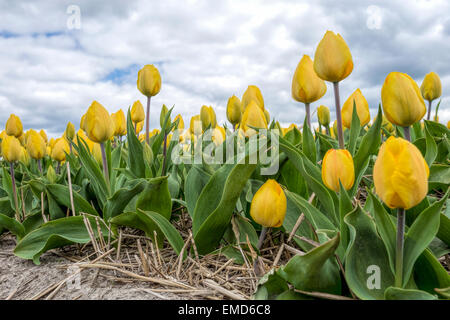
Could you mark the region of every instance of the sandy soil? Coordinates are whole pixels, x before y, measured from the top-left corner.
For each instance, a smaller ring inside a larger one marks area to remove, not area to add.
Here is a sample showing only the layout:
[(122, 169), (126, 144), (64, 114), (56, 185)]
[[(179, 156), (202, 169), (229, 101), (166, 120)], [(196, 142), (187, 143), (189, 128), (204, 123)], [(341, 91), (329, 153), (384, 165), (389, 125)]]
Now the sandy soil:
[[(41, 258), (41, 266), (35, 266), (32, 261), (24, 260), (15, 256), (13, 252), (15, 245), (15, 241), (13, 237), (9, 236), (2, 236), (0, 239), (0, 299), (31, 299), (43, 291), (50, 286), (66, 278), (72, 274), (74, 270), (66, 267), (71, 264), (71, 262), (52, 251), (45, 253)], [(79, 299), (91, 300), (100, 299), (104, 300), (129, 299), (135, 299), (139, 300), (144, 299), (150, 300), (167, 299), (179, 299), (181, 298), (173, 294), (148, 292), (152, 289), (151, 284), (143, 282), (125, 282), (112, 281), (108, 279), (106, 274), (97, 270), (88, 269), (82, 271), (79, 277), (70, 282), (65, 283), (51, 299), (62, 299), (66, 300)]]

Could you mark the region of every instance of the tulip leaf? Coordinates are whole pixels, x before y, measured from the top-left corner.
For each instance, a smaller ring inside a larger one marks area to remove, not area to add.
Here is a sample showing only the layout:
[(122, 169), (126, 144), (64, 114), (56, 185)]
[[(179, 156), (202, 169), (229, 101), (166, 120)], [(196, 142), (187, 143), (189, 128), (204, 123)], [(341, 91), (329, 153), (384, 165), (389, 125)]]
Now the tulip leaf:
[(351, 119), (350, 136), (348, 146), (348, 150), (353, 157), (355, 154), (356, 144), (358, 136), (359, 137), (361, 129), (360, 120), (358, 115), (355, 101), (353, 99), (352, 121)]
[[(46, 189), (51, 195), (57, 203), (71, 209), (70, 195), (68, 186), (57, 184), (50, 184), (46, 185)], [(75, 210), (77, 215), (81, 212), (86, 213), (97, 216), (99, 215), (98, 213), (83, 197), (73, 190), (72, 194), (74, 203)]]
[(391, 287), (387, 288), (384, 294), (384, 298), (387, 300), (437, 300), (437, 297), (428, 293), (424, 291), (413, 289), (405, 289), (394, 287)]
[(208, 182), (211, 177), (211, 175), (204, 170), (198, 165), (193, 165), (189, 171), (185, 181), (184, 190), (187, 207), (188, 212), (192, 219), (194, 212), (195, 206), (200, 195), (204, 187)]
[[(84, 244), (91, 240), (82, 216), (72, 216), (47, 222), (37, 229), (27, 234), (17, 245), (14, 251), (14, 254), (19, 257), (25, 259), (32, 259), (35, 264), (40, 265), (39, 257), (48, 250), (74, 243)], [(92, 227), (95, 237), (99, 236), (95, 217), (90, 216), (86, 216)], [(107, 237), (109, 232), (104, 223), (99, 222), (103, 238)]]
[(168, 187), (168, 176), (159, 177), (150, 179), (144, 189), (139, 196), (136, 203), (136, 208), (145, 211), (151, 211), (156, 212), (166, 218), (166, 220), (170, 220), (172, 207), (172, 203), (170, 193)]
[(441, 164), (434, 164), (430, 166), (430, 174), (428, 179), (429, 187), (430, 190), (437, 189), (447, 190), (449, 188), (450, 184), (450, 167), (449, 165)]
[(317, 160), (316, 159), (316, 148), (313, 135), (312, 134), (307, 122), (307, 118), (305, 117), (303, 128), (302, 143), (303, 151), (310, 161), (315, 164)]
[(426, 144), (426, 148), (425, 159), (429, 167), (432, 165), (437, 156), (438, 151), (436, 143), (434, 139), (431, 135), (428, 129), (428, 125), (426, 125), (425, 128)]
[(256, 168), (256, 164), (248, 164), (250, 155), (247, 153), (246, 157), (234, 165), (230, 165), (226, 164), (215, 173), (213, 175), (202, 191), (198, 199), (194, 210), (193, 221), (193, 230), (195, 243), (200, 254), (206, 254), (214, 250), (222, 238), (224, 233), (229, 225), (237, 201), (246, 183), (250, 176)]
[(2, 174), (2, 184), (3, 190), (5, 190), (8, 195), (11, 207), (14, 211), (15, 205), (13, 192), (12, 185), (12, 179), (10, 175), (5, 167), (3, 167)]
[(19, 240), (25, 236), (25, 229), (21, 223), (19, 222), (14, 218), (9, 217), (3, 214), (0, 214), (0, 227), (8, 230), (14, 234), (15, 235), (16, 235)]
[[(166, 218), (159, 213), (151, 211), (145, 211), (138, 209), (137, 212), (126, 212), (112, 218), (110, 223), (120, 226), (125, 226), (138, 229), (144, 231), (147, 236), (154, 239), (154, 231), (158, 232), (158, 238), (161, 239), (166, 238), (177, 254), (180, 254), (184, 243), (182, 238), (178, 232)], [(158, 245), (160, 246), (163, 244), (158, 241)], [(186, 251), (183, 255), (186, 256)]]
[(340, 188), (339, 208), (340, 218), (340, 225), (341, 239), (341, 243), (340, 245), (345, 249), (347, 248), (349, 241), (349, 233), (347, 225), (345, 223), (344, 219), (346, 215), (352, 211), (353, 211), (353, 205), (351, 200), (347, 192), (343, 187), (340, 181), (339, 180)]
[(289, 287), (285, 279), (282, 278), (278, 273), (276, 269), (272, 269), (264, 275), (258, 282), (257, 289), (253, 296), (253, 300), (271, 300), (276, 298), (281, 294), (289, 289)]
[(143, 153), (143, 147), (141, 143), (136, 135), (132, 120), (131, 119), (131, 112), (129, 108), (127, 115), (127, 132), (128, 154), (128, 166), (129, 170), (133, 173), (136, 178), (145, 178), (145, 167)]
[(341, 281), (339, 268), (334, 258), (334, 254), (339, 244), (340, 238), (338, 233), (334, 238), (311, 250), (304, 255), (296, 255), (283, 267), (278, 271), (279, 275), (294, 286), (297, 289), (307, 291), (314, 291), (335, 294), (341, 294)]
[[(291, 233), (295, 225), (303, 211), (302, 207), (294, 203), (294, 201), (288, 196), (286, 191), (287, 201), (287, 208), (285, 218), (283, 223), (283, 227), (287, 233)], [(307, 210), (307, 214), (304, 214), (306, 220), (301, 223), (296, 232), (296, 235), (302, 236), (308, 239), (314, 239), (314, 235), (312, 229), (309, 224), (308, 216), (311, 216), (310, 211), (311, 210)], [(308, 251), (312, 249), (312, 245), (308, 242), (302, 241), (296, 237), (293, 239), (302, 250)], [(327, 222), (326, 226), (332, 226), (331, 222)], [(324, 216), (327, 220), (329, 219)], [(322, 213), (319, 214), (323, 215)]]
[(300, 172), (296, 168), (292, 161), (288, 159), (282, 166), (280, 171), (283, 182), (287, 189), (298, 194), (302, 196), (306, 196), (307, 188), (305, 181), (302, 176)]
[(350, 233), (350, 240), (347, 251), (345, 263), (345, 272), (347, 283), (352, 291), (358, 298), (366, 300), (379, 299), (384, 299), (384, 290), (394, 284), (394, 276), (391, 270), (387, 252), (382, 240), (378, 237), (373, 220), (358, 206), (351, 212), (345, 216), (344, 221), (348, 225)]
[(405, 237), (404, 252), (403, 286), (405, 286), (410, 277), (415, 263), (417, 259), (428, 246), (436, 235), (439, 229), (440, 217), (440, 212), (450, 192), (450, 189), (440, 201), (437, 201), (432, 205), (421, 213), (410, 227)]
[(146, 183), (144, 179), (139, 179), (137, 183), (125, 188), (118, 189), (111, 198), (108, 199), (105, 205), (103, 212), (103, 216), (106, 222), (112, 218), (122, 213), (126, 207), (133, 198), (144, 190)]
[(447, 271), (443, 266), (437, 259), (429, 249), (425, 249), (419, 257), (415, 263), (414, 268), (414, 279), (419, 289), (426, 291), (430, 293), (434, 293), (436, 288), (445, 288), (450, 286), (450, 276)]
[(424, 122), (431, 135), (436, 137), (440, 137), (445, 136), (450, 137), (450, 129), (449, 129), (444, 125), (440, 123), (434, 121), (424, 120)]

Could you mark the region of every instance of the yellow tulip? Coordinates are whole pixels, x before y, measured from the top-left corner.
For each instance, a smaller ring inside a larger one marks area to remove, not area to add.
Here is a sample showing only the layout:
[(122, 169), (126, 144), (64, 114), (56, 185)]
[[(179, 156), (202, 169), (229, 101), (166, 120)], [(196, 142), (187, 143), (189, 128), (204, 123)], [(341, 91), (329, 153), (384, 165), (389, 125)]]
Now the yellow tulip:
[(93, 141), (98, 143), (102, 143), (108, 140), (113, 136), (115, 127), (110, 115), (106, 109), (102, 105), (96, 101), (94, 101), (89, 108), (86, 114), (85, 125), (86, 133), (89, 138)]
[(192, 117), (191, 116), (190, 125), (190, 133), (195, 135), (196, 136), (202, 134), (202, 127), (200, 117), (200, 115), (196, 115)]
[[(381, 126), (385, 128), (388, 132), (392, 133), (395, 129), (393, 126), (387, 119), (383, 114), (382, 116), (382, 122)], [(377, 117), (375, 115), (375, 118), (373, 120), (373, 125), (376, 121)]]
[(351, 53), (345, 41), (340, 34), (336, 34), (331, 31), (327, 31), (316, 49), (314, 59), (314, 69), (316, 73), (321, 79), (332, 82), (338, 82), (346, 78), (353, 71), (353, 63)]
[(264, 113), (260, 107), (259, 107), (255, 101), (251, 101), (245, 110), (241, 122), (240, 127), (244, 132), (246, 136), (250, 136), (254, 134), (255, 130), (250, 127), (267, 129), (267, 122)]
[(230, 122), (234, 126), (240, 122), (242, 117), (242, 105), (240, 99), (234, 95), (228, 99), (226, 112), (227, 116), (227, 118)]
[[(331, 136), (334, 138), (336, 138), (338, 134), (337, 131), (337, 120), (335, 120), (333, 124), (333, 130), (331, 130)], [(346, 129), (347, 130), (348, 129), (343, 126), (344, 133)]]
[(52, 148), (49, 146), (47, 146), (46, 149), (46, 153), (47, 155), (51, 155)]
[(75, 135), (75, 129), (74, 125), (70, 122), (69, 121), (65, 129), (64, 136), (68, 141), (72, 141)]
[(137, 87), (142, 94), (148, 97), (154, 96), (158, 94), (161, 88), (161, 78), (160, 74), (158, 70), (155, 66), (151, 65), (145, 65), (138, 73), (137, 83)]
[(435, 115), (433, 118), (433, 121), (439, 123), (439, 116)]
[(13, 137), (19, 138), (23, 133), (23, 127), (20, 118), (13, 114), (12, 113), (6, 123), (6, 134), (10, 136), (15, 136)]
[(86, 114), (83, 114), (80, 121), (80, 129), (85, 130), (85, 122)]
[(30, 162), (30, 158), (29, 154), (24, 147), (21, 147), (21, 155), (19, 161), (21, 162), (26, 166), (28, 166)]
[(112, 113), (111, 116), (115, 126), (114, 136), (122, 136), (126, 135), (127, 132), (126, 121), (124, 113), (121, 108), (120, 110), (115, 113)]
[(322, 166), (322, 181), (328, 188), (333, 190), (339, 193), (340, 187), (339, 181), (345, 189), (348, 190), (353, 186), (355, 178), (354, 165), (352, 157), (349, 151), (345, 149), (329, 149), (326, 153), (323, 159)]
[(210, 125), (212, 129), (213, 128), (217, 125), (216, 116), (214, 109), (210, 106), (203, 105), (201, 108), (200, 115), (200, 119), (202, 123), (202, 127), (204, 131)]
[(391, 72), (386, 78), (381, 91), (381, 97), (383, 110), (386, 117), (390, 122), (398, 126), (407, 127), (421, 120), (426, 112), (426, 107), (418, 86), (412, 78), (405, 73), (395, 72)]
[(442, 88), (441, 81), (438, 75), (434, 72), (429, 72), (425, 77), (422, 83), (420, 88), (422, 95), (425, 100), (431, 101), (440, 97), (442, 93)]
[(297, 125), (293, 123), (287, 128), (281, 128), (282, 135), (285, 136), (287, 133), (295, 128), (295, 129), (299, 130)]
[(26, 141), (26, 149), (31, 157), (34, 159), (41, 159), (45, 156), (46, 152), (46, 145), (44, 140), (39, 133), (32, 129), (29, 130), (30, 133), (27, 138)]
[(65, 161), (66, 157), (66, 153), (70, 153), (70, 148), (68, 143), (66, 139), (64, 138), (58, 138), (56, 142), (54, 147), (52, 150), (51, 157), (56, 161), (61, 162)]
[(131, 118), (132, 122), (136, 124), (136, 123), (143, 122), (145, 118), (145, 114), (144, 109), (140, 101), (138, 100), (134, 102), (131, 109)]
[(47, 135), (43, 129), (42, 128), (39, 132), (39, 133), (44, 140), (44, 141), (47, 145), (48, 139)]
[(420, 203), (426, 197), (428, 190), (428, 184), (429, 168), (419, 149), (413, 144), (404, 139), (391, 136), (380, 148), (373, 170), (373, 177), (376, 192), (386, 205), (391, 208), (398, 208), (409, 209)]
[(56, 142), (56, 139), (55, 138), (51, 138), (48, 144), (51, 148), (53, 148)]
[(241, 100), (243, 113), (247, 107), (251, 102), (251, 101), (255, 101), (258, 106), (263, 110), (264, 110), (264, 100), (260, 90), (257, 86), (253, 85), (250, 85), (246, 90), (243, 95)]
[(176, 129), (183, 130), (184, 128), (184, 121), (181, 115), (179, 114), (174, 118), (174, 122), (177, 122), (175, 121), (179, 120), (178, 125)]
[(353, 104), (356, 103), (356, 109), (360, 122), (361, 127), (365, 126), (370, 120), (370, 115), (368, 102), (362, 94), (359, 88), (353, 92), (343, 105), (342, 110), (342, 120), (343, 124), (346, 128), (350, 128), (351, 126), (353, 110)]
[(264, 114), (267, 124), (271, 123), (270, 122), (270, 114), (267, 109), (264, 109)]
[(313, 67), (313, 62), (308, 55), (303, 55), (295, 71), (292, 81), (292, 96), (296, 101), (304, 103), (311, 103), (320, 99), (326, 92), (327, 88), (325, 83), (322, 79), (318, 77)]
[(22, 147), (19, 141), (16, 137), (12, 135), (8, 135), (2, 140), (1, 147), (2, 151), (2, 155), (5, 160), (9, 162), (14, 162), (19, 160), (22, 155)]
[(254, 195), (251, 203), (250, 214), (254, 221), (265, 227), (278, 227), (282, 226), (286, 214), (287, 202), (284, 192), (280, 185), (274, 179), (270, 179), (266, 181)]
[(218, 126), (213, 129), (212, 138), (212, 140), (217, 146), (220, 145), (225, 141), (226, 137), (226, 132), (224, 128), (219, 126)]
[(447, 128), (450, 129), (450, 119), (447, 123)]
[(318, 107), (317, 112), (318, 120), (321, 125), (327, 127), (330, 123), (330, 112), (329, 108), (323, 105), (322, 105)]

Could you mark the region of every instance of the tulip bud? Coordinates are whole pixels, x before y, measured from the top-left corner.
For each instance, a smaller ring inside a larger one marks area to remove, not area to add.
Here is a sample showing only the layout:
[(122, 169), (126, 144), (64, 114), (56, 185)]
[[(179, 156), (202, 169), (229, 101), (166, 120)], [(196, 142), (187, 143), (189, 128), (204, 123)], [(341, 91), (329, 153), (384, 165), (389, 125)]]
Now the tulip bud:
[(46, 152), (46, 145), (44, 139), (35, 130), (31, 129), (30, 128), (29, 133), (29, 134), (26, 140), (26, 148), (30, 156), (34, 159), (41, 159), (45, 156)]
[(217, 125), (216, 119), (216, 115), (212, 106), (209, 106), (203, 105), (201, 109), (200, 115), (200, 119), (202, 123), (202, 127), (204, 131), (209, 125), (212, 129), (213, 128)]
[(55, 171), (52, 165), (50, 165), (47, 170), (47, 172), (46, 176), (49, 182), (52, 183), (52, 184), (56, 182), (57, 178), (56, 172)]
[(84, 130), (85, 132), (85, 128), (84, 125), (85, 127), (85, 122), (86, 114), (83, 114), (80, 121), (80, 129)]
[(418, 86), (412, 78), (405, 73), (395, 72), (391, 72), (386, 78), (381, 91), (382, 106), (386, 118), (392, 123), (398, 126), (407, 127), (421, 120), (426, 112), (426, 107)]
[(326, 153), (323, 159), (322, 166), (322, 181), (328, 188), (333, 190), (339, 193), (340, 187), (339, 181), (346, 190), (348, 190), (353, 186), (355, 178), (354, 165), (352, 157), (349, 151), (345, 149), (329, 149)]
[(241, 102), (238, 97), (234, 95), (228, 99), (227, 108), (226, 110), (227, 118), (233, 125), (234, 126), (240, 122), (242, 117), (242, 106)]
[(21, 147), (21, 155), (19, 161), (23, 163), (24, 165), (28, 167), (30, 162), (30, 158), (29, 154), (24, 147)]
[[(161, 110), (160, 117), (160, 125), (162, 129), (164, 122), (166, 116), (169, 111), (169, 109), (165, 106), (167, 105), (163, 105)], [(170, 117), (168, 119), (167, 126), (168, 128), (171, 124), (171, 120)]]
[(134, 102), (131, 109), (131, 118), (133, 123), (136, 123), (143, 122), (145, 118), (145, 114), (144, 109), (140, 101), (138, 100)]
[(184, 121), (181, 115), (179, 114), (174, 118), (174, 122), (177, 122), (175, 121), (179, 120), (178, 124), (176, 128), (176, 129), (181, 130), (185, 129), (184, 128)]
[(2, 140), (1, 147), (2, 151), (2, 155), (5, 160), (9, 162), (13, 162), (17, 161), (21, 158), (22, 154), (22, 147), (19, 141), (16, 137), (12, 135), (8, 135)]
[(98, 143), (102, 143), (108, 140), (113, 136), (115, 128), (112, 120), (108, 112), (101, 104), (96, 101), (94, 101), (89, 108), (86, 114), (85, 125), (86, 133), (89, 138), (93, 141)]
[(264, 109), (264, 114), (267, 124), (271, 123), (270, 122), (270, 114), (267, 109)]
[(23, 127), (20, 118), (13, 114), (12, 113), (6, 123), (6, 134), (10, 136), (15, 136), (13, 137), (19, 138), (23, 133)]
[(150, 144), (145, 143), (143, 149), (143, 155), (144, 161), (150, 165), (152, 164), (153, 160), (153, 153), (152, 148), (148, 145)]
[(43, 129), (42, 128), (39, 132), (39, 133), (44, 140), (44, 141), (47, 145), (48, 139), (47, 135)]
[(251, 101), (245, 110), (242, 118), (240, 127), (248, 137), (254, 134), (256, 132), (251, 127), (267, 129), (267, 122), (264, 114), (261, 108), (257, 105), (255, 101)]
[(428, 190), (428, 184), (429, 168), (424, 158), (419, 150), (415, 145), (404, 139), (391, 136), (380, 148), (373, 170), (373, 178), (376, 192), (386, 205), (391, 208), (398, 208), (409, 209), (417, 205), (426, 197)]
[(447, 123), (447, 128), (450, 129), (450, 119)]
[(361, 127), (365, 126), (370, 120), (370, 115), (368, 102), (362, 94), (359, 88), (353, 92), (343, 105), (342, 110), (342, 120), (343, 124), (346, 128), (350, 128), (352, 120), (354, 102), (355, 104), (358, 117), (359, 118)]
[(440, 97), (442, 93), (442, 88), (441, 81), (438, 75), (434, 72), (429, 72), (425, 77), (422, 83), (420, 88), (422, 95), (425, 100), (431, 101)]
[(122, 136), (126, 135), (127, 130), (126, 125), (126, 121), (124, 113), (121, 108), (120, 110), (115, 113), (112, 113), (111, 116), (112, 119), (115, 127), (114, 136)]
[(140, 133), (142, 130), (144, 126), (144, 121), (140, 121), (142, 122), (138, 122), (136, 125), (136, 133)]
[(320, 124), (326, 127), (329, 126), (330, 122), (330, 112), (329, 108), (323, 105), (322, 105), (318, 107), (317, 112), (318, 120)]
[(313, 63), (311, 59), (308, 55), (303, 55), (295, 71), (292, 81), (292, 96), (296, 101), (304, 103), (311, 103), (321, 98), (326, 92), (327, 88), (325, 83), (322, 79), (318, 77), (313, 67)]
[(70, 122), (69, 121), (65, 129), (64, 136), (69, 142), (72, 141), (75, 135), (75, 129), (74, 125)]
[(260, 90), (257, 86), (253, 85), (250, 85), (243, 94), (241, 102), (242, 104), (242, 109), (244, 113), (247, 106), (252, 102), (250, 101), (255, 101), (258, 106), (263, 110), (264, 110), (264, 100)]
[(213, 129), (212, 137), (212, 141), (218, 146), (222, 144), (225, 141), (226, 137), (226, 132), (224, 128), (219, 126), (218, 126)]
[(55, 145), (52, 149), (51, 157), (56, 161), (61, 162), (65, 161), (66, 157), (66, 153), (70, 153), (70, 147), (65, 138), (59, 138), (58, 140), (57, 138)]
[(137, 87), (142, 94), (148, 97), (154, 96), (160, 92), (161, 86), (161, 79), (160, 74), (157, 68), (152, 65), (145, 65), (138, 73), (137, 83)]
[(287, 200), (283, 190), (279, 184), (274, 179), (270, 179), (266, 181), (254, 195), (251, 203), (250, 214), (254, 221), (265, 227), (278, 227), (282, 226), (285, 217), (287, 205)]
[(331, 31), (327, 31), (317, 47), (314, 58), (314, 69), (316, 73), (321, 79), (332, 82), (338, 82), (346, 78), (353, 70), (353, 63), (351, 53), (345, 41), (340, 34), (336, 34)]
[(190, 123), (190, 127), (189, 129), (191, 134), (195, 135), (196, 136), (202, 134), (202, 127), (200, 117), (200, 115), (196, 115), (192, 117), (191, 118)]

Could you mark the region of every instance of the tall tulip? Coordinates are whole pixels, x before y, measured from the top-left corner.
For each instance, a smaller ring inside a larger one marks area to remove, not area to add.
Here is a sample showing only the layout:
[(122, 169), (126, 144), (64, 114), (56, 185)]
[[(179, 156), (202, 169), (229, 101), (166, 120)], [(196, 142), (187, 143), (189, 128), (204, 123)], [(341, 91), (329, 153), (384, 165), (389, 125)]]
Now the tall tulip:
[(423, 98), (428, 101), (429, 104), (428, 109), (427, 120), (430, 120), (431, 113), (432, 101), (440, 97), (442, 93), (442, 88), (441, 81), (437, 73), (433, 72), (429, 72), (425, 77), (422, 83), (420, 88)]
[(262, 94), (260, 90), (257, 86), (253, 85), (249, 85), (245, 92), (244, 93), (241, 100), (243, 113), (245, 110), (250, 103), (251, 101), (255, 101), (258, 106), (263, 110), (264, 110), (264, 100)]
[(20, 143), (18, 139), (13, 135), (7, 135), (1, 142), (2, 155), (4, 159), (10, 163), (10, 173), (12, 182), (12, 186), (15, 204), (16, 218), (20, 222), (20, 217), (19, 210), (17, 194), (14, 169), (14, 162), (20, 160), (23, 154), (23, 148)]
[(116, 112), (117, 113), (113, 113), (112, 112), (111, 117), (114, 123), (115, 127), (114, 135), (120, 137), (126, 135), (126, 121), (124, 113), (122, 109), (121, 109)]
[(314, 72), (313, 62), (308, 55), (304, 55), (298, 64), (293, 77), (292, 82), (292, 96), (296, 101), (301, 102), (305, 104), (307, 121), (309, 128), (311, 128), (310, 111), (310, 103), (314, 102), (318, 100), (325, 94), (327, 89), (325, 83), (322, 79), (318, 77), (315, 71)]
[(409, 131), (409, 126), (421, 120), (426, 112), (426, 107), (422, 95), (418, 86), (414, 80), (410, 76), (405, 73), (395, 72), (391, 72), (386, 78), (381, 91), (381, 97), (383, 110), (386, 117), (391, 123), (405, 128), (405, 135), (408, 140), (410, 140)]
[(354, 166), (353, 159), (349, 151), (344, 149), (329, 149), (326, 153), (323, 159), (322, 166), (322, 180), (327, 187), (339, 193), (341, 183), (345, 190), (349, 190), (353, 186), (355, 178)]
[(255, 130), (250, 127), (267, 129), (267, 122), (264, 114), (262, 110), (255, 101), (251, 101), (245, 110), (244, 114), (243, 114), (241, 122), (240, 127), (244, 132), (246, 136), (250, 136), (254, 134)]
[(150, 103), (151, 97), (157, 95), (161, 88), (161, 78), (160, 74), (158, 70), (155, 66), (151, 65), (145, 65), (138, 73), (137, 86), (140, 92), (147, 97), (147, 102), (146, 125), (146, 142), (149, 143), (149, 125)]
[(346, 128), (350, 129), (353, 115), (353, 107), (355, 103), (356, 109), (357, 113), (360, 123), (361, 127), (369, 123), (370, 119), (370, 115), (368, 102), (362, 94), (359, 88), (354, 91), (344, 103), (342, 109), (342, 120), (343, 124)]
[(398, 208), (397, 215), (397, 239), (395, 285), (402, 288), (403, 284), (402, 276), (403, 270), (404, 225), (405, 227), (405, 210), (409, 209), (417, 205), (426, 197), (428, 190), (428, 183), (429, 169), (427, 164), (421, 153), (417, 147), (405, 139), (397, 138), (391, 136), (380, 148), (373, 170), (373, 178), (376, 192), (387, 206), (391, 208)]
[(6, 134), (10, 136), (15, 136), (13, 137), (19, 138), (23, 133), (23, 127), (21, 121), (19, 117), (13, 114), (12, 113), (6, 123)]
[(330, 112), (329, 108), (323, 105), (320, 105), (317, 110), (317, 114), (318, 120), (320, 125), (324, 126), (326, 129), (327, 134), (330, 134), (329, 130), (330, 118)]
[(136, 124), (145, 120), (145, 114), (143, 106), (139, 100), (136, 100), (133, 104), (130, 112), (131, 114), (131, 119), (134, 124)]
[(216, 116), (214, 109), (210, 106), (203, 105), (201, 108), (200, 115), (200, 119), (202, 123), (203, 130), (206, 130), (209, 125), (212, 129), (213, 128), (217, 125)]
[(189, 129), (191, 134), (195, 136), (197, 136), (201, 134), (202, 132), (202, 127), (200, 117), (200, 115), (194, 115), (196, 116), (191, 117), (190, 123), (190, 127)]
[(39, 171), (42, 173), (41, 159), (45, 156), (46, 152), (46, 145), (44, 140), (39, 133), (32, 129), (30, 129), (30, 133), (27, 139), (26, 140), (26, 148), (29, 154), (33, 159), (37, 160)]
[(353, 62), (351, 53), (345, 41), (340, 34), (336, 34), (331, 31), (327, 31), (317, 47), (314, 58), (314, 69), (317, 75), (322, 79), (333, 83), (336, 109), (336, 113), (338, 133), (339, 147), (344, 150), (344, 142), (341, 116), (341, 112), (339, 92), (339, 82), (346, 78), (353, 71)]
[(47, 145), (48, 139), (48, 138), (46, 133), (42, 128), (39, 132), (39, 133), (44, 140), (44, 141)]
[(227, 116), (227, 118), (233, 126), (234, 130), (236, 126), (241, 120), (242, 116), (242, 104), (239, 98), (234, 95), (228, 99), (226, 112)]

